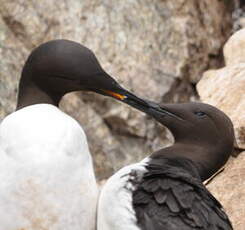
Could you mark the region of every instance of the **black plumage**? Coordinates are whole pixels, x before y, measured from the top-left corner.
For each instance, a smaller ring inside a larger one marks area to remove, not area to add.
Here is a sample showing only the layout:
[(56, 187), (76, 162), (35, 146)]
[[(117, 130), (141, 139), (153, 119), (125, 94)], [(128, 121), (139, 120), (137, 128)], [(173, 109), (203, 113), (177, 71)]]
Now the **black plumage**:
[(169, 159), (165, 157), (156, 161), (153, 158), (146, 167), (148, 171), (138, 183), (136, 190), (133, 193), (133, 206), (136, 213), (137, 223), (141, 230), (191, 230), (195, 229), (206, 230), (231, 230), (232, 226), (227, 216), (223, 210), (221, 205), (203, 185), (197, 169), (192, 161), (187, 159), (181, 158)]

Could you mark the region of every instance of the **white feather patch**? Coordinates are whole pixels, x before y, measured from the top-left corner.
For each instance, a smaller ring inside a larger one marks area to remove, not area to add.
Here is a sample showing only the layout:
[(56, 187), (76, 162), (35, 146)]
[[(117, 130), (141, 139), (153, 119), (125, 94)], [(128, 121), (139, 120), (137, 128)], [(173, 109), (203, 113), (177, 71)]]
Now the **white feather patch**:
[(3, 120), (0, 127), (0, 229), (9, 230), (31, 229), (68, 230), (95, 229), (95, 218), (97, 198), (97, 187), (94, 174), (92, 162), (85, 135), (79, 124), (69, 116), (62, 112), (55, 106), (44, 104), (40, 104), (24, 108), (10, 115)]
[(142, 176), (146, 171), (145, 166), (147, 162), (146, 159), (139, 163), (130, 165), (123, 168), (116, 173), (107, 181), (102, 190), (100, 195), (98, 207), (98, 211), (97, 230), (140, 230), (136, 223), (136, 219), (135, 212), (132, 206), (132, 193), (135, 189), (135, 185), (130, 180), (141, 180)]

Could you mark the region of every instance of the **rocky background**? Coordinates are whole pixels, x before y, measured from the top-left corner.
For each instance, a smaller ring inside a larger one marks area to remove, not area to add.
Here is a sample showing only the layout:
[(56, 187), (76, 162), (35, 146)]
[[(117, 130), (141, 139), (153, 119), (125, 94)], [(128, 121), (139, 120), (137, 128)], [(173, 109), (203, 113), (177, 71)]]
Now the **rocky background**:
[[(18, 82), (23, 64), (31, 50), (39, 44), (51, 39), (64, 38), (80, 42), (94, 51), (106, 71), (113, 76), (125, 87), (140, 96), (163, 103), (168, 102), (181, 102), (202, 100), (218, 107), (229, 115), (233, 121), (236, 130), (237, 144), (236, 155), (245, 149), (245, 34), (243, 29), (230, 37), (235, 31), (245, 26), (245, 13), (242, 0), (198, 0), (126, 0), (122, 1), (104, 0), (76, 0), (72, 1), (64, 0), (57, 1), (53, 0), (32, 1), (28, 0), (0, 0), (0, 120), (15, 109)], [(122, 166), (139, 160), (153, 151), (172, 142), (172, 138), (168, 131), (149, 117), (125, 105), (99, 95), (84, 92), (67, 95), (61, 103), (61, 108), (79, 121), (87, 134), (91, 152), (94, 158), (95, 168), (99, 180), (105, 179)], [(208, 186), (217, 198), (221, 201), (231, 217), (235, 230), (244, 230), (245, 220), (245, 151), (236, 158), (231, 159), (224, 171), (212, 180)], [(224, 56), (222, 51), (224, 46)]]

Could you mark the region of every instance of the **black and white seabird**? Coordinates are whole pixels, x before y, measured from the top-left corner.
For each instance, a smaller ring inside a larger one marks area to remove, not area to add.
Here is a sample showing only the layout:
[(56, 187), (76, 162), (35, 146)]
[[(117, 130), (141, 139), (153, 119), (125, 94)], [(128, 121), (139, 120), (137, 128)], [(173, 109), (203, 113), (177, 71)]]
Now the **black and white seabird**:
[(139, 109), (143, 107), (150, 107), (147, 103), (124, 89), (111, 77), (103, 70), (92, 51), (77, 43), (66, 40), (54, 40), (41, 45), (30, 54), (24, 66), (19, 85), (18, 99), (16, 111), (5, 118), (0, 125), (0, 229), (8, 230), (33, 229), (66, 230), (94, 230), (95, 228), (97, 198), (98, 192), (91, 158), (85, 134), (80, 126), (75, 120), (58, 109), (58, 105), (64, 94), (74, 91), (88, 90), (115, 98)]
[(175, 143), (171, 146), (155, 152), (149, 157), (138, 163), (125, 167), (120, 170), (109, 179), (103, 188), (99, 200), (98, 211), (97, 230), (191, 230), (195, 229), (206, 230), (231, 230), (232, 226), (221, 205), (204, 186), (202, 182), (207, 179), (220, 169), (227, 161), (233, 149), (234, 137), (233, 125), (228, 117), (222, 112), (213, 106), (201, 103), (186, 103), (182, 104), (168, 104), (161, 107), (161, 109), (150, 109), (145, 111), (152, 116), (171, 131), (175, 139)]

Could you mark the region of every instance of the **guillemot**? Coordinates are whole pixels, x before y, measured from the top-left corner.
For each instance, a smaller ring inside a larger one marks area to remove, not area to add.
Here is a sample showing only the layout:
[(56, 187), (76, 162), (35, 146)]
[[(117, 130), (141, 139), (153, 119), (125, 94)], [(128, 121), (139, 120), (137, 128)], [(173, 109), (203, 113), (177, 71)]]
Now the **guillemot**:
[(75, 120), (58, 109), (59, 103), (64, 94), (74, 91), (88, 90), (115, 98), (139, 109), (149, 107), (150, 105), (123, 88), (103, 70), (92, 51), (78, 43), (66, 40), (55, 40), (43, 44), (33, 50), (24, 65), (20, 80), (17, 105), (16, 111), (8, 116), (1, 122), (0, 129), (0, 229), (9, 230), (20, 229), (79, 230), (77, 229), (95, 230), (96, 210), (98, 192), (91, 158), (85, 134), (82, 128)]
[(205, 187), (202, 182), (211, 176), (225, 164), (233, 150), (234, 136), (234, 132), (232, 123), (228, 117), (222, 112), (213, 106), (201, 103), (186, 103), (182, 104), (168, 104), (161, 106), (162, 111), (151, 109), (144, 111), (152, 116), (159, 122), (167, 127), (173, 134), (175, 141), (172, 146), (158, 150), (142, 161), (125, 167), (120, 170), (111, 177), (103, 187), (99, 200), (98, 211), (97, 230), (190, 230), (194, 229), (207, 230), (231, 230), (232, 226), (221, 205), (211, 194)]

